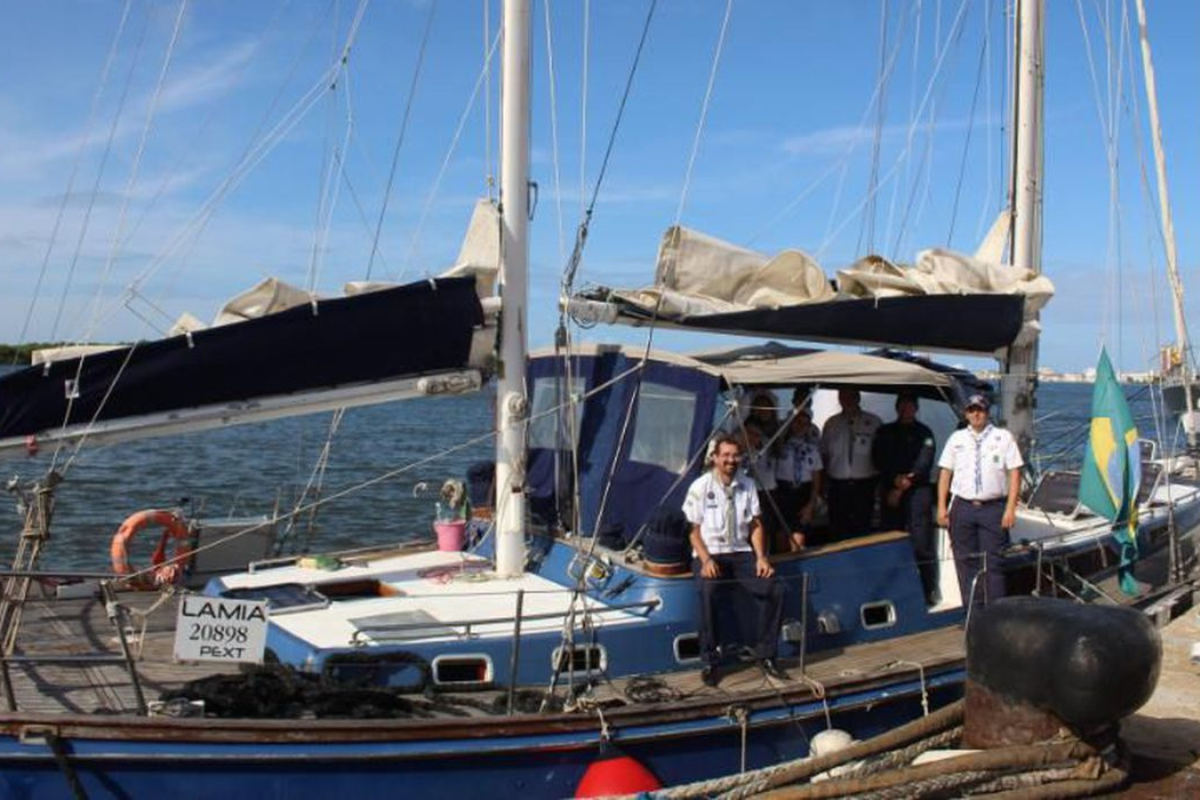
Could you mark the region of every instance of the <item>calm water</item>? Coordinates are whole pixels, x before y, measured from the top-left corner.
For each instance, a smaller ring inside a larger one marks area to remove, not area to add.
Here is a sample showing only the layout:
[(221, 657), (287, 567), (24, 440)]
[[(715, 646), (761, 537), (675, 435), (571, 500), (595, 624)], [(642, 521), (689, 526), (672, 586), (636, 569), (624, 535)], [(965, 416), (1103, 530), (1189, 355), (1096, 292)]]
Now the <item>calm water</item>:
[[(329, 432), (330, 414), (80, 451), (59, 493), (52, 540), (42, 563), (47, 568), (107, 569), (110, 538), (123, 519), (137, 509), (177, 505), (185, 497), (200, 516), (270, 514), (275, 508), (290, 509), (307, 482)], [(493, 457), (490, 437), (432, 461), (430, 455), (485, 436), (491, 428), (492, 393), (485, 392), (474, 396), (416, 400), (385, 406), (347, 410), (333, 444), (321, 496), (351, 493), (320, 508), (314, 549), (323, 550), (428, 537), (436, 491), (445, 477), (463, 477), (469, 463)], [(1039, 434), (1043, 452), (1067, 463), (1078, 460), (1085, 433), (1079, 428), (1089, 414), (1091, 385), (1050, 384), (1039, 391)], [(52, 448), (46, 446), (38, 456), (0, 459), (0, 469), (6, 478), (17, 475), (29, 480), (42, 474), (51, 461)], [(0, 513), (0, 564), (7, 564), (22, 523), (9, 502)], [(1154, 435), (1149, 391), (1129, 386), (1128, 393), (1143, 436)], [(401, 469), (398, 474), (356, 490), (360, 485)]]

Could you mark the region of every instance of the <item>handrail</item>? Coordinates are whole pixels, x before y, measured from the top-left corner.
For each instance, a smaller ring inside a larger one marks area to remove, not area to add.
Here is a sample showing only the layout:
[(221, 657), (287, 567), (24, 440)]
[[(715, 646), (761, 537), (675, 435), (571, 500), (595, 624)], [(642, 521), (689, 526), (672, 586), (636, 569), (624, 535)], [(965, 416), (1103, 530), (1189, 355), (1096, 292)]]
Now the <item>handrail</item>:
[[(362, 646), (366, 644), (364, 638), (380, 639), (377, 633), (398, 633), (429, 629), (464, 628), (463, 637), (469, 638), (472, 634), (472, 627), (481, 625), (510, 623), (514, 622), (515, 617), (505, 616), (448, 622), (440, 621), (401, 623), (360, 628), (351, 635), (351, 645)], [(662, 601), (658, 599), (606, 606), (598, 612), (644, 609), (647, 613), (660, 606)], [(520, 618), (522, 622), (565, 618), (573, 612), (569, 611), (561, 612), (545, 612), (534, 614), (526, 614)]]

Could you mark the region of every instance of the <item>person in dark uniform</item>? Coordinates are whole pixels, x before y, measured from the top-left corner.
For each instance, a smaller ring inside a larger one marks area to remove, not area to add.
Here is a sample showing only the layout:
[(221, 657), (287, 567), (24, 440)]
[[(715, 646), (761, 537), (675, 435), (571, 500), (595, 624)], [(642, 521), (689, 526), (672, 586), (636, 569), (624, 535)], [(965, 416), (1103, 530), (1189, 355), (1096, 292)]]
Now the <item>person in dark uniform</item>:
[(838, 391), (838, 399), (842, 410), (828, 419), (822, 431), (821, 454), (825, 469), (830, 533), (834, 541), (870, 533), (876, 495), (877, 472), (872, 459), (873, 439), (882, 422), (879, 417), (862, 409), (860, 392), (853, 388), (844, 388)]
[(879, 473), (881, 521), (885, 530), (904, 530), (909, 534), (919, 569), (926, 600), (931, 604), (938, 600), (937, 583), (938, 575), (933, 520), (934, 489), (930, 481), (936, 454), (935, 438), (930, 428), (916, 419), (919, 405), (917, 396), (909, 391), (898, 395), (896, 402), (897, 419), (880, 427), (875, 436), (872, 455)]

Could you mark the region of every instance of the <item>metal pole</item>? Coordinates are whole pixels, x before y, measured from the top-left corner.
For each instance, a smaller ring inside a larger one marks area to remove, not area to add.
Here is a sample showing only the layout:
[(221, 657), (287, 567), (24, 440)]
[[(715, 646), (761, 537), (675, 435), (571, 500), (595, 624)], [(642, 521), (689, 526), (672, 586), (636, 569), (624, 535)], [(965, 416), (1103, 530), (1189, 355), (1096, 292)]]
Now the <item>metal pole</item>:
[(1162, 232), (1169, 281), (1172, 289), (1172, 304), (1176, 338), (1182, 354), (1181, 364), (1183, 385), (1186, 407), (1183, 419), (1189, 453), (1195, 453), (1197, 446), (1197, 430), (1191, 415), (1196, 411), (1193, 395), (1190, 340), (1187, 329), (1183, 303), (1183, 289), (1178, 270), (1176, 245), (1166, 168), (1161, 122), (1159, 116), (1155, 74), (1151, 54), (1144, 0), (1136, 0), (1136, 4), (1143, 64), (1144, 81), (1151, 126)]
[(513, 639), (510, 662), (510, 674), (507, 699), (507, 713), (511, 716), (514, 712), (516, 687), (520, 650), (522, 622), (524, 594), (525, 589), (518, 589), (516, 597), (516, 606)]
[[(1041, 272), (1041, 226), (1043, 117), (1042, 98), (1044, 75), (1042, 20), (1044, 12), (1044, 0), (1018, 0), (1017, 23), (1018, 70), (1014, 108), (1013, 174), (1011, 205), (1013, 225), (1010, 263), (1015, 267)], [(1038, 343), (1036, 339), (1008, 347), (1004, 358), (1001, 388), (1001, 419), (1016, 438), (1023, 452), (1028, 453), (1032, 443)]]
[(528, 0), (506, 0), (504, 9), (502, 97), (501, 232), (501, 268), (500, 272), (501, 320), (497, 390), (496, 488), (497, 492), (496, 539), (496, 571), (502, 578), (522, 575), (525, 564), (525, 447), (528, 400), (526, 396), (526, 323), (529, 201), (530, 67), (530, 42), (531, 14)]

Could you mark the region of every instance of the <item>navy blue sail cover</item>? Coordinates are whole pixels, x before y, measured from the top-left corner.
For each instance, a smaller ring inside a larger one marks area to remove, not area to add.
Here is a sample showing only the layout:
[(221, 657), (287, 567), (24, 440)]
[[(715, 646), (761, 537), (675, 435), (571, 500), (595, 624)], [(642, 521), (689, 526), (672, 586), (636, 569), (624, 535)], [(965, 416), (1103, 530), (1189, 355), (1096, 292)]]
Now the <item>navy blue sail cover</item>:
[[(265, 397), (362, 384), (466, 367), (474, 331), (484, 320), (473, 277), (427, 280), (353, 296), (319, 301), (239, 323), (153, 341), (77, 358), (26, 368), (0, 378), (0, 439), (30, 435), (71, 425)], [(69, 407), (66, 387), (74, 380), (77, 396)]]
[[(1023, 325), (1024, 299), (1021, 295), (988, 294), (952, 295), (947, 294), (837, 300), (715, 314), (680, 316), (659, 312), (656, 321), (690, 329), (777, 338), (850, 344), (882, 345), (901, 348), (949, 350), (987, 354), (1012, 344)], [(624, 302), (603, 288), (580, 293), (581, 299), (618, 303), (621, 316), (649, 323), (651, 315), (637, 306)]]
[[(578, 418), (578, 482), (580, 526), (583, 533), (620, 530), (627, 541), (636, 535), (643, 526), (662, 511), (678, 510), (691, 480), (703, 469), (701, 450), (712, 430), (721, 382), (716, 376), (694, 369), (649, 359), (642, 370), (636, 370), (639, 359), (615, 352), (572, 357), (571, 379), (575, 392), (581, 395), (631, 370), (630, 374), (585, 400)], [(529, 489), (533, 511), (546, 519), (559, 519), (569, 524), (568, 512), (575, 489), (564, 415), (542, 417), (548, 421), (531, 427), (528, 468)], [(566, 385), (566, 370), (562, 358), (546, 356), (532, 359), (529, 370), (534, 410), (554, 408)], [(612, 485), (605, 500), (605, 488), (611, 477)], [(632, 414), (623, 436), (626, 414)]]

